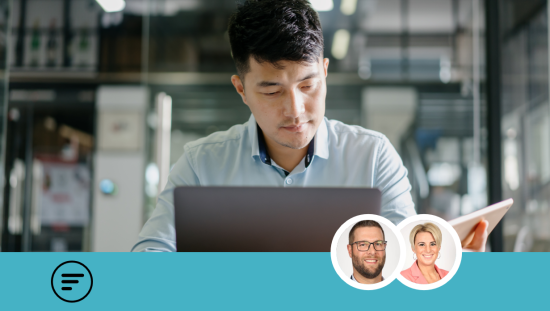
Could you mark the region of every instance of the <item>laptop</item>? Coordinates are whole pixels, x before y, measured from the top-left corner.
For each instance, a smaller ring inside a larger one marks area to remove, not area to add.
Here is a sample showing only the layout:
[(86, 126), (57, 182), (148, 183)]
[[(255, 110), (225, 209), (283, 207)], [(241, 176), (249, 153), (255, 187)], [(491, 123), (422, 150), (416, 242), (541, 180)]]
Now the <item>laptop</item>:
[(188, 187), (176, 187), (174, 191), (175, 223), (177, 251), (182, 252), (329, 252), (334, 234), (343, 223), (352, 217), (363, 214), (380, 214), (381, 202), (381, 193), (378, 189), (366, 188), (288, 188), (266, 187)]

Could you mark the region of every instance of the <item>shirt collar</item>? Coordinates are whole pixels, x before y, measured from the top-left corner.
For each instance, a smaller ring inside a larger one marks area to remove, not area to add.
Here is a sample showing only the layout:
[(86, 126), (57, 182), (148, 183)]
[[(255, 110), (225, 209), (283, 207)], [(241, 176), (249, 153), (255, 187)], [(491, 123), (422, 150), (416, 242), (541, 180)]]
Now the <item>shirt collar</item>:
[(259, 153), (260, 159), (264, 164), (271, 165), (271, 159), (267, 151), (267, 148), (265, 140), (263, 133), (261, 129), (258, 125), (256, 125), (257, 133), (257, 138)]
[[(420, 278), (420, 277), (424, 279), (425, 281), (425, 278), (418, 266), (418, 261), (415, 261), (412, 266), (411, 269), (411, 273), (413, 277)], [(439, 276), (442, 278), (442, 274), (438, 266), (434, 264), (435, 269)]]
[(412, 266), (411, 272), (412, 276), (416, 277), (416, 278), (420, 277), (424, 277), (423, 276), (418, 266), (418, 262), (416, 261), (415, 261)]
[(436, 270), (436, 271), (440, 277), (441, 278), (443, 278), (443, 274), (439, 267), (438, 266), (434, 264), (434, 266)]
[(248, 130), (251, 148), (252, 153), (251, 156), (253, 157), (257, 156), (259, 157), (260, 156), (259, 151), (259, 146), (257, 136), (257, 124), (253, 115), (254, 114), (251, 114), (247, 126), (248, 126)]
[[(329, 155), (328, 143), (328, 133), (326, 121), (324, 117), (315, 135), (309, 146), (305, 161), (306, 166), (307, 168), (315, 156), (328, 159)], [(261, 161), (266, 164), (271, 165), (271, 159), (268, 155), (264, 137), (261, 130), (257, 124), (252, 113), (248, 122), (248, 130), (251, 147), (251, 156), (260, 158)]]
[(327, 119), (325, 118), (324, 117), (318, 129), (314, 139), (315, 141), (315, 146), (314, 155), (321, 158), (328, 159), (329, 157), (329, 138), (327, 124)]
[[(354, 277), (353, 272), (350, 278), (351, 280), (356, 282), (359, 283)], [(382, 280), (380, 281), (384, 281), (384, 277), (382, 275)]]

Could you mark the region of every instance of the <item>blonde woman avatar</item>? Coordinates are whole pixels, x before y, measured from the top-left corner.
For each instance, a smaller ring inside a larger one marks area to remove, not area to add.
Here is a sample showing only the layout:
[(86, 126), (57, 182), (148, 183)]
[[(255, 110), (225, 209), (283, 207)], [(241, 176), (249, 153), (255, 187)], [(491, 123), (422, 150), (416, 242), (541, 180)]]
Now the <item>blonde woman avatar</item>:
[(413, 253), (416, 260), (409, 269), (402, 271), (401, 275), (410, 281), (419, 284), (427, 284), (436, 282), (446, 276), (449, 272), (438, 267), (434, 262), (441, 256), (440, 249), (441, 251), (442, 235), (440, 230), (434, 223), (425, 223), (414, 227), (410, 234), (410, 241)]

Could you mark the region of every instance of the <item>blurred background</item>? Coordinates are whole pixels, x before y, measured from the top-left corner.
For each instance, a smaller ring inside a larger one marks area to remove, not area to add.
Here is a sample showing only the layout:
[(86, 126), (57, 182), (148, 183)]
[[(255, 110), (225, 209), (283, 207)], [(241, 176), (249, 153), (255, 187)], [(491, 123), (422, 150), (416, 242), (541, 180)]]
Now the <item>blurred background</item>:
[[(157, 194), (163, 188), (171, 165), (180, 157), (186, 143), (248, 120), (250, 113), (230, 84), (230, 76), (236, 72), (230, 53), (226, 23), (240, 0), (0, 0), (0, 188), (0, 251), (129, 251), (155, 206)], [(325, 40), (325, 57), (330, 58), (325, 116), (385, 133), (396, 148), (407, 166), (417, 212), (433, 214), (449, 220), (507, 198), (514, 198), (515, 204), (490, 237), (490, 251), (550, 251), (550, 131), (548, 23), (547, 0), (310, 0), (321, 19)]]

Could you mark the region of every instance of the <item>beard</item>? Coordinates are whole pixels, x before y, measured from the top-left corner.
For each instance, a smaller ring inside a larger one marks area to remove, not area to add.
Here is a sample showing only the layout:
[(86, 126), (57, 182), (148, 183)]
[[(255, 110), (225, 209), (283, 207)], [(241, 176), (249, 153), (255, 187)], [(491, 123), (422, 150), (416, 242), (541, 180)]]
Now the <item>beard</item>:
[(364, 266), (364, 264), (363, 259), (362, 259), (354, 254), (352, 258), (353, 267), (354, 267), (356, 271), (364, 277), (368, 279), (373, 279), (379, 276), (385, 264), (386, 255), (385, 257), (385, 254), (383, 257), (379, 259), (379, 263), (377, 267), (373, 270), (370, 270)]
[(308, 141), (308, 143), (304, 145), (305, 144), (296, 144), (286, 143), (280, 142), (279, 144), (285, 147), (292, 149), (299, 150), (304, 148), (307, 147), (310, 141)]
[[(288, 148), (297, 150), (302, 149), (308, 146), (313, 138), (315, 134), (309, 135), (311, 133), (305, 133), (305, 137), (301, 139), (297, 137), (292, 138), (288, 140), (284, 141), (279, 137), (275, 136), (271, 137), (274, 141), (280, 145)], [(289, 122), (283, 122), (277, 125), (278, 128), (289, 126), (295, 124), (294, 120)], [(306, 123), (309, 129), (314, 126), (314, 122), (310, 121)], [(297, 133), (293, 134), (296, 135)]]
[(297, 150), (302, 149), (308, 146), (312, 139), (307, 136), (306, 136), (304, 141), (281, 141), (277, 139), (273, 139), (274, 141), (280, 145), (288, 148)]

